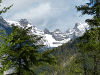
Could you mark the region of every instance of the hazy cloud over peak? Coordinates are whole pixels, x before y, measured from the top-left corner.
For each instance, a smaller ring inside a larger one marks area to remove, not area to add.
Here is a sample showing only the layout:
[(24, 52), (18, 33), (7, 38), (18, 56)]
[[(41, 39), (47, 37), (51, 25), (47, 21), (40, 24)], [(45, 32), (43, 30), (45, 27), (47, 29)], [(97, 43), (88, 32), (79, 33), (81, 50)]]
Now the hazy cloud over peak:
[(41, 29), (48, 28), (51, 30), (55, 30), (54, 29), (58, 28), (63, 31), (64, 31), (69, 28), (73, 28), (74, 24), (77, 22), (84, 22), (84, 21), (87, 17), (88, 16), (80, 17), (79, 18), (80, 14), (81, 13), (77, 12), (77, 10), (75, 8), (76, 5), (79, 5), (84, 3), (88, 1), (86, 0), (82, 1), (84, 0), (4, 0), (2, 5), (5, 6), (12, 4), (14, 4), (14, 6), (5, 14), (3, 14), (4, 18), (12, 20), (16, 20), (17, 21), (23, 18), (25, 18), (29, 20), (32, 24), (37, 26), (39, 28), (43, 28)]

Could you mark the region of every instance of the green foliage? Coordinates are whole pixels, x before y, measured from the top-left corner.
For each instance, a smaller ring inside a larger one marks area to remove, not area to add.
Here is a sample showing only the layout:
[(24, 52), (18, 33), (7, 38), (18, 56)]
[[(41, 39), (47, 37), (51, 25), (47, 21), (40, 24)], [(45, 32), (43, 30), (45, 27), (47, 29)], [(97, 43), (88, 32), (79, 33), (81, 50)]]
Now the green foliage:
[[(83, 70), (83, 74), (86, 75), (99, 75), (100, 73), (100, 63), (99, 65), (100, 61), (100, 1), (98, 0), (90, 0), (90, 3), (85, 4), (87, 5), (78, 6), (77, 9), (78, 11), (82, 11), (83, 16), (85, 14), (91, 15), (94, 17), (91, 19), (87, 19), (86, 21), (90, 26), (91, 27), (90, 30), (89, 30), (84, 34), (85, 35), (79, 38), (80, 42), (80, 43), (77, 44), (77, 48), (80, 50), (78, 51), (80, 55), (79, 59), (80, 57), (79, 61), (78, 59), (76, 60), (80, 62), (77, 63), (79, 64), (77, 65), (82, 64), (83, 69), (81, 70)], [(82, 59), (81, 57), (82, 55)]]
[(3, 66), (2, 66), (0, 71), (4, 72), (5, 71), (10, 69), (15, 68), (14, 73), (14, 75), (35, 75), (34, 71), (34, 67), (37, 66), (45, 64), (54, 64), (56, 63), (55, 58), (54, 56), (50, 54), (53, 51), (51, 50), (49, 51), (39, 52), (39, 48), (41, 48), (41, 46), (40, 45), (36, 45), (37, 41), (39, 41), (41, 38), (35, 35), (33, 35), (29, 34), (31, 27), (29, 28), (27, 27), (23, 28), (19, 28), (15, 26), (12, 26), (12, 33), (10, 34), (9, 35), (4, 32), (1, 32), (0, 35), (1, 33), (0, 38), (1, 38), (0, 49), (0, 59), (1, 59), (0, 61)]
[(93, 18), (92, 19), (88, 19), (87, 18), (86, 23), (87, 21), (90, 26), (100, 26), (100, 0), (90, 0), (90, 3), (88, 3), (85, 5), (77, 6), (77, 10), (80, 11), (82, 11), (83, 16), (84, 14), (93, 15)]
[(70, 73), (74, 74), (73, 73), (68, 71), (70, 70), (68, 69), (71, 62), (73, 61), (74, 57), (76, 57), (75, 43), (76, 41), (75, 42), (74, 40), (70, 42), (58, 47), (53, 49), (54, 51), (52, 53), (57, 59), (57, 63), (54, 65), (50, 65), (42, 66), (41, 69), (42, 67), (42, 72), (46, 72), (47, 73), (43, 75), (72, 75)]
[[(34, 75), (38, 73), (35, 73), (38, 68), (39, 67), (46, 64), (50, 65), (54, 65), (56, 62), (55, 58), (51, 53), (54, 51), (52, 50), (41, 52), (40, 53), (39, 49), (44, 46), (39, 45), (35, 44), (41, 39), (41, 37), (37, 37), (39, 36), (29, 34), (31, 27), (30, 28), (26, 27), (25, 28), (21, 28), (14, 26), (12, 26), (12, 33), (7, 35), (5, 31), (0, 31), (0, 62), (2, 66), (0, 66), (0, 75), (1, 75), (6, 71), (10, 69), (14, 69), (12, 74), (9, 75)], [(0, 16), (3, 13), (7, 12), (7, 10), (11, 8), (14, 5), (12, 5), (8, 7), (3, 7), (0, 11)], [(0, 0), (0, 5), (2, 2), (2, 0)], [(43, 74), (46, 74), (46, 72), (43, 72)]]
[[(8, 9), (9, 10), (13, 5), (11, 5), (7, 7), (3, 7), (0, 11), (0, 16), (2, 13), (6, 13)], [(2, 0), (0, 0), (0, 5), (1, 7)]]

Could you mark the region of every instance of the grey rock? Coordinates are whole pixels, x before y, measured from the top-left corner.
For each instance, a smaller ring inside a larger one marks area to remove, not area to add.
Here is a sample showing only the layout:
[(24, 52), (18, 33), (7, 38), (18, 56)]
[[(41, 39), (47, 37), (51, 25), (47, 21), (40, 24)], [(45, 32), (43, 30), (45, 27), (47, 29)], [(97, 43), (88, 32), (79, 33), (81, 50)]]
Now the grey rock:
[(23, 26), (27, 26), (29, 23), (27, 19), (22, 19), (18, 22)]

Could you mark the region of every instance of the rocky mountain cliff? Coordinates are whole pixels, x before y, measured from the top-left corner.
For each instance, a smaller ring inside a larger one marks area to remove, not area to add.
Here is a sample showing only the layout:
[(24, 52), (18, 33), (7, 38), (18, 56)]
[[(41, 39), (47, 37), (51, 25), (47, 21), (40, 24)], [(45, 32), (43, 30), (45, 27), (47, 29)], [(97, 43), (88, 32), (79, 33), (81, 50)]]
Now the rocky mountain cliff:
[(60, 46), (65, 43), (66, 43), (72, 39), (74, 39), (81, 36), (85, 33), (86, 29), (89, 29), (89, 25), (85, 23), (86, 24), (76, 23), (74, 28), (72, 29), (67, 30), (65, 33), (62, 32), (58, 29), (57, 29), (52, 32), (50, 32), (46, 27), (43, 32), (42, 30), (41, 30), (37, 28), (33, 25), (30, 23), (29, 23), (27, 19), (22, 19), (18, 22), (14, 21), (4, 20), (1, 16), (0, 18), (0, 29), (5, 29), (8, 33), (10, 31), (11, 27), (12, 24), (16, 26), (21, 27), (25, 26), (32, 27), (32, 30), (31, 28), (30, 34), (38, 35), (39, 36), (43, 37), (40, 42), (40, 44), (42, 44), (48, 47), (56, 47)]

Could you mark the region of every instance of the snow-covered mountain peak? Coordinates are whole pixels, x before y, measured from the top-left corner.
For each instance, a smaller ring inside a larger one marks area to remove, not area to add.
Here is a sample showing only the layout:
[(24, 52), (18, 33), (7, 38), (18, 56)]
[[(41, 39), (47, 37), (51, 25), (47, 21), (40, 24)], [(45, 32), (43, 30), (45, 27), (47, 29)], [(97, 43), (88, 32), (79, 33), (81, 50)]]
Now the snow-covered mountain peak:
[(78, 23), (74, 25), (76, 26), (72, 29), (67, 30), (65, 33), (63, 33), (58, 29), (57, 29), (52, 32), (51, 33), (48, 29), (44, 29), (44, 31), (41, 30), (36, 27), (30, 23), (29, 23), (27, 19), (21, 19), (21, 20), (17, 22), (16, 21), (4, 20), (1, 16), (0, 21), (0, 26), (3, 27), (4, 27), (5, 28), (3, 29), (10, 30), (3, 26), (6, 26), (4, 25), (11, 27), (12, 24), (19, 27), (23, 27), (24, 29), (24, 26), (31, 27), (32, 27), (32, 28), (29, 34), (37, 35), (43, 38), (38, 42), (41, 44), (45, 45), (47, 47), (56, 47), (60, 46), (65, 43), (66, 43), (72, 39), (76, 38), (81, 36), (85, 33), (86, 29), (89, 29), (89, 25), (85, 23), (85, 24)]
[(41, 36), (44, 35), (44, 32), (40, 30), (31, 24), (25, 19), (21, 19), (19, 22), (13, 21), (11, 21), (7, 20), (7, 21), (10, 26), (13, 25), (20, 27), (25, 27), (25, 26), (29, 27), (33, 27), (32, 28), (30, 32), (30, 34), (33, 34)]
[(61, 33), (63, 33), (59, 30), (61, 29), (56, 29), (56, 31), (55, 29), (53, 33), (58, 33), (56, 34)]
[(76, 23), (74, 28), (72, 29), (79, 29), (80, 30), (89, 28), (89, 25), (86, 23), (82, 24), (80, 23)]
[(6, 21), (10, 26), (13, 25), (17, 26), (21, 26), (19, 22), (7, 20)]
[(44, 30), (45, 35), (46, 34), (51, 34), (51, 33), (46, 27)]
[(76, 23), (75, 26), (76, 27), (82, 24), (80, 23)]
[(80, 23), (76, 23), (74, 28), (72, 29), (67, 30), (66, 33), (70, 38), (76, 38), (82, 36), (85, 32), (85, 31), (89, 29), (89, 25), (86, 23), (82, 24)]
[(23, 26), (28, 26), (26, 25), (30, 24), (28, 20), (26, 19), (22, 19), (18, 22)]

